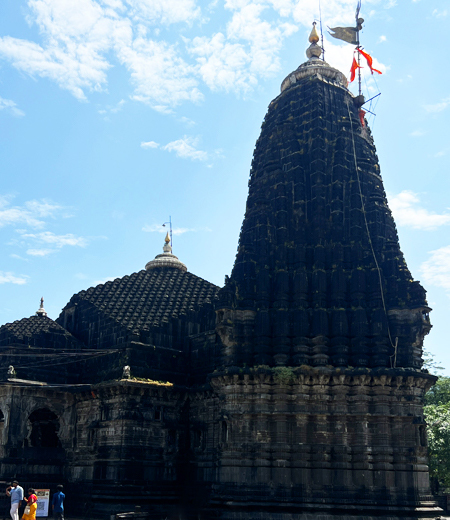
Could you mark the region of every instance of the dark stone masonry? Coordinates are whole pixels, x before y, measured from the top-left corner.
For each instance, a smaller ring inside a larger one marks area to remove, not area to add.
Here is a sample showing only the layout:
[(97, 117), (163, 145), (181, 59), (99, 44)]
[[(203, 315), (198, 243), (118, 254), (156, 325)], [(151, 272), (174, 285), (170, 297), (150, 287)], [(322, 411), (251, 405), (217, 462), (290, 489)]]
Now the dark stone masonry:
[[(256, 145), (250, 175), (247, 205), (234, 266), (222, 289), (194, 275), (172, 253), (168, 237), (162, 252), (144, 270), (73, 295), (55, 322), (46, 316), (43, 304), (35, 316), (0, 327), (2, 381), (0, 385), (0, 475), (51, 487), (65, 483), (72, 510), (91, 518), (142, 508), (141, 517), (237, 520), (351, 520), (435, 518), (439, 513), (429, 491), (426, 426), (423, 416), (423, 395), (436, 379), (422, 368), (422, 343), (431, 326), (424, 288), (411, 277), (399, 246), (395, 224), (387, 204), (376, 153), (369, 128), (361, 126), (359, 111), (361, 101), (349, 92), (345, 76), (318, 59), (314, 40), (308, 52), (309, 59), (283, 81), (281, 94), (271, 102)], [(27, 378), (30, 361), (36, 364), (36, 382)]]

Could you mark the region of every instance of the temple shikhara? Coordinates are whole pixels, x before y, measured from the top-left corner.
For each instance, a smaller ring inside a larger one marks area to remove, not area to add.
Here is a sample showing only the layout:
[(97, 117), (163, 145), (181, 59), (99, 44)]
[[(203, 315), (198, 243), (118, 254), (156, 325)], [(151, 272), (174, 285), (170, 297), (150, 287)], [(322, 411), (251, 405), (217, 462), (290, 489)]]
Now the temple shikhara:
[(235, 262), (221, 289), (193, 274), (172, 252), (169, 236), (162, 251), (140, 271), (72, 295), (55, 322), (46, 315), (43, 300), (36, 315), (0, 327), (1, 364), (0, 407), (0, 475), (52, 488), (62, 482), (77, 507), (93, 518), (133, 510), (137, 504), (149, 519), (176, 518), (214, 520), (352, 520), (435, 518), (440, 512), (431, 498), (428, 478), (426, 425), (423, 416), (423, 395), (437, 379), (422, 368), (422, 343), (431, 328), (425, 290), (411, 275), (401, 251), (393, 218), (388, 206), (375, 147), (360, 110), (364, 100), (348, 91), (346, 76), (322, 60), (317, 34), (312, 30), (306, 61), (284, 79), (280, 94), (270, 103), (254, 153), (250, 174), (248, 198)]

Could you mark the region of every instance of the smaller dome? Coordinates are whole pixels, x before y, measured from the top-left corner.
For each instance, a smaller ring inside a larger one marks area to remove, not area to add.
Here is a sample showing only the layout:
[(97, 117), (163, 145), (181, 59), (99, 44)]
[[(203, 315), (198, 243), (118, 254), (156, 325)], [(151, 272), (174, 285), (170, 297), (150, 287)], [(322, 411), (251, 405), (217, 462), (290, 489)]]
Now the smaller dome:
[(174, 268), (186, 273), (187, 269), (185, 264), (180, 261), (176, 256), (172, 254), (172, 249), (168, 232), (165, 238), (165, 243), (163, 247), (163, 253), (156, 256), (155, 259), (148, 262), (145, 267), (146, 271), (153, 269), (162, 267), (163, 268)]

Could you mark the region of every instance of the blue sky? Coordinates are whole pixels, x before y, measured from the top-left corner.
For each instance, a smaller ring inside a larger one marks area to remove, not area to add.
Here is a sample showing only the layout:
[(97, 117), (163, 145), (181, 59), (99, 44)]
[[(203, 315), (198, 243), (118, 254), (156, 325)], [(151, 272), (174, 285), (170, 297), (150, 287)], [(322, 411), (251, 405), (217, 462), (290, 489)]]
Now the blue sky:
[[(1, 0), (0, 9), (0, 154), (2, 177), (0, 188), (0, 324), (33, 315), (43, 295), (47, 312), (55, 319), (74, 292), (142, 269), (145, 263), (161, 252), (165, 232), (161, 224), (172, 217), (174, 228), (174, 251), (193, 273), (220, 286), (232, 268), (244, 211), (253, 149), (269, 102), (278, 95), (281, 81), (304, 60), (312, 20), (319, 18), (319, 1), (310, 0), (88, 0)], [(450, 371), (450, 350), (447, 346), (450, 287), (450, 177), (448, 173), (450, 142), (447, 118), (450, 112), (449, 74), (448, 70), (450, 5), (445, 0), (365, 0), (360, 13), (365, 20), (361, 41), (383, 74), (374, 79), (365, 71), (363, 83), (366, 98), (382, 92), (371, 107), (377, 117), (369, 116), (385, 186), (398, 229), (401, 247), (414, 277), (427, 288), (433, 328), (424, 345)], [(321, 5), (323, 27), (353, 24), (355, 0), (330, 0)], [(325, 60), (347, 74), (352, 60), (352, 47), (325, 35)]]

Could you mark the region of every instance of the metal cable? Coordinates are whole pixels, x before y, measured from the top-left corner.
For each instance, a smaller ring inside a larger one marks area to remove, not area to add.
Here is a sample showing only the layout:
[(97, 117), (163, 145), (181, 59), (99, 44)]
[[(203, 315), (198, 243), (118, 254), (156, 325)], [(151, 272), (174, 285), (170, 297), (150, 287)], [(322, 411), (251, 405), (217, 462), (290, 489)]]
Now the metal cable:
[(364, 218), (365, 225), (370, 246), (374, 260), (377, 269), (380, 286), (381, 299), (387, 322), (387, 327), (388, 335), (391, 345), (394, 349), (394, 353), (391, 357), (391, 365), (395, 369), (396, 363), (398, 339), (397, 337), (395, 344), (392, 340), (390, 329), (388, 316), (385, 302), (381, 272), (376, 256), (371, 237), (368, 224), (365, 207), (362, 191), (360, 178), (358, 168), (354, 135), (352, 119), (348, 100), (347, 103), (348, 112), (350, 123), (352, 140), (354, 160), (357, 178), (362, 210)]

